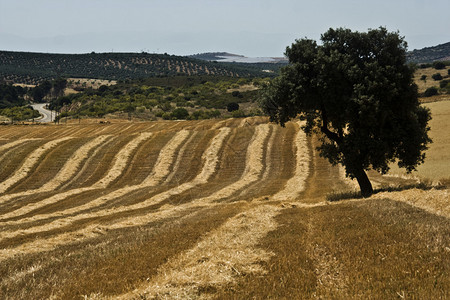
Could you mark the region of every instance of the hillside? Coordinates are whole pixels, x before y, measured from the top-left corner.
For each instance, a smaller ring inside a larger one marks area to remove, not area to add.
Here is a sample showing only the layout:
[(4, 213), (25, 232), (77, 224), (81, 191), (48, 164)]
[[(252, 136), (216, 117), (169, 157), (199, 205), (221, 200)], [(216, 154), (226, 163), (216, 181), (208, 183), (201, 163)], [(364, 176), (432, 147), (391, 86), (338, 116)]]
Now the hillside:
[(424, 49), (409, 51), (407, 57), (408, 61), (418, 63), (428, 63), (436, 61), (446, 61), (450, 60), (450, 42), (442, 44), (436, 46), (423, 48)]
[[(3, 299), (212, 299), (350, 299), (361, 298), (390, 299), (398, 298), (446, 299), (450, 297), (450, 260), (448, 255), (450, 240), (450, 216), (448, 190), (410, 190), (379, 193), (370, 198), (336, 202), (326, 202), (326, 194), (352, 191), (354, 183), (344, 178), (342, 170), (326, 162), (315, 151), (318, 141), (317, 137), (307, 137), (299, 128), (299, 124), (291, 122), (284, 127), (267, 123), (266, 117), (239, 119), (186, 121), (87, 123), (56, 126), (1, 126), (0, 131), (0, 235), (0, 293)], [(370, 174), (376, 187), (403, 186), (412, 180)]]
[(22, 52), (0, 51), (0, 79), (16, 83), (35, 84), (47, 79), (51, 79), (57, 76), (83, 78), (89, 78), (113, 80), (119, 80), (178, 75), (204, 75), (237, 77), (268, 76), (261, 69), (254, 66), (245, 66), (214, 63), (181, 56), (141, 53), (106, 53), (74, 54), (54, 54)]

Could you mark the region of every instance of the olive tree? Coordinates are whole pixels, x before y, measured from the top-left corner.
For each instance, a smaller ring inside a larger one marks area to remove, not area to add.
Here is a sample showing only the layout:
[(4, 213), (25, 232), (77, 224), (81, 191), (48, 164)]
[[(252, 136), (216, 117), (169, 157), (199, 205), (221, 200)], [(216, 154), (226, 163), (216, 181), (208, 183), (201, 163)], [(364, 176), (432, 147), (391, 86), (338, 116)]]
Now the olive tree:
[(321, 144), (318, 148), (320, 155), (326, 158), (333, 164), (343, 164), (348, 177), (357, 179), (363, 196), (369, 196), (374, 192), (366, 171), (371, 168), (385, 174), (389, 169), (389, 164), (397, 160), (399, 166), (410, 172), (424, 161), (427, 144), (431, 142), (428, 136), (428, 122), (431, 118), (429, 110), (419, 105), (417, 87), (413, 81), (414, 70), (406, 64), (406, 55), (407, 44), (397, 32), (388, 32), (384, 27), (366, 32), (355, 32), (344, 28), (330, 29), (321, 36), (321, 44), (309, 39), (300, 39), (287, 48), (285, 53), (289, 60), (289, 64), (281, 70), (280, 76), (266, 86), (261, 95), (261, 106), (272, 120), (284, 126), (285, 122), (298, 117), (306, 122), (302, 128), (307, 134), (318, 133), (321, 137)]

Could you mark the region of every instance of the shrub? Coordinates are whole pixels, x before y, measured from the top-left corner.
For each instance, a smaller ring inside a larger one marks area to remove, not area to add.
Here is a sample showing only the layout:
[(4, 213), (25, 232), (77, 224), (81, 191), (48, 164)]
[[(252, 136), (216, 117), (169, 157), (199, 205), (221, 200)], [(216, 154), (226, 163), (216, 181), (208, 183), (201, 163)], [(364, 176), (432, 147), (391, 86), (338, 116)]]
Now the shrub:
[(434, 62), (433, 65), (433, 67), (437, 70), (445, 69), (445, 64), (443, 62), (437, 61), (439, 62)]
[(442, 75), (439, 73), (435, 73), (437, 74), (433, 74), (432, 77), (435, 81), (438, 81), (443, 79)]
[(440, 83), (440, 88), (445, 88), (448, 84), (450, 81), (448, 80), (442, 80)]
[(189, 117), (189, 113), (186, 109), (182, 108), (175, 108), (172, 113), (172, 117), (176, 119), (187, 119)]
[(232, 102), (228, 104), (227, 107), (228, 112), (232, 112), (238, 110), (239, 110), (239, 104), (235, 102)]
[(162, 118), (165, 120), (171, 120), (172, 118), (172, 114), (168, 112), (166, 112), (162, 114)]
[(431, 87), (427, 89), (424, 94), (425, 97), (430, 97), (438, 94), (438, 92), (437, 88), (433, 87)]
[(427, 75), (422, 75), (420, 79), (421, 80), (426, 81)]

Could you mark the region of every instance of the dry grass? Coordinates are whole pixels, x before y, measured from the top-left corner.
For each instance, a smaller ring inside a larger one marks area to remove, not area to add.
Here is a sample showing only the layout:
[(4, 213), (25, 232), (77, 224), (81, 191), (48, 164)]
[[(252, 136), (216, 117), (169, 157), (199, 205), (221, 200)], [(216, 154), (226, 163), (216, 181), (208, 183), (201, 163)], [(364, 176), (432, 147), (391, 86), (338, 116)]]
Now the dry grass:
[(173, 259), (159, 268), (158, 274), (148, 283), (128, 294), (121, 295), (118, 299), (127, 299), (135, 297), (148, 299), (159, 298), (182, 299), (196, 298), (199, 293), (207, 293), (227, 284), (234, 282), (235, 278), (249, 274), (261, 274), (266, 272), (261, 268), (260, 263), (268, 260), (273, 255), (261, 249), (255, 248), (260, 239), (277, 226), (273, 219), (280, 209), (276, 207), (267, 205), (260, 206), (247, 210), (230, 219), (224, 224), (204, 237), (195, 247)]
[[(4, 191), (0, 198), (0, 298), (8, 299), (153, 298), (258, 298), (368, 298), (423, 297), (448, 298), (449, 283), (448, 238), (448, 190), (408, 191), (378, 194), (367, 200), (352, 200), (329, 204), (325, 201), (327, 192), (352, 190), (339, 168), (331, 166), (317, 155), (314, 149), (318, 139), (305, 137), (296, 123), (288, 123), (285, 129), (268, 123), (266, 118), (247, 119), (138, 123), (116, 121), (109, 124), (71, 124), (60, 126), (17, 126), (13, 128), (0, 128), (0, 162), (11, 161), (0, 172), (0, 180), (7, 183), (15, 174), (24, 173), (23, 177)], [(381, 186), (408, 182), (398, 178), (370, 175)], [(31, 170), (22, 172), (29, 164)]]
[[(418, 89), (419, 93), (423, 93), (426, 89), (434, 86), (435, 87), (439, 87), (439, 81), (435, 81), (432, 77), (433, 74), (439, 73), (444, 77), (448, 75), (448, 71), (447, 71), (449, 67), (445, 67), (447, 69), (437, 70), (433, 68), (417, 69), (417, 70), (414, 75), (414, 80), (417, 85), (418, 85)], [(420, 79), (423, 75), (427, 76), (425, 81)]]
[(450, 241), (449, 220), (402, 203), (386, 199), (380, 199), (320, 206), (311, 208), (293, 208), (285, 210), (277, 217), (278, 229), (269, 233), (263, 240), (260, 247), (274, 253), (271, 260), (263, 264), (267, 271), (265, 276), (246, 275), (235, 285), (228, 286), (215, 295), (218, 299), (392, 299), (400, 298), (423, 299), (445, 299), (449, 298), (450, 272), (449, 245)]
[(424, 105), (430, 109), (432, 114), (432, 119), (429, 124), (431, 130), (429, 134), (433, 141), (426, 153), (425, 163), (421, 165), (417, 168), (417, 172), (414, 172), (410, 175), (407, 174), (403, 169), (399, 169), (396, 165), (392, 165), (391, 174), (400, 176), (412, 176), (424, 180), (428, 179), (434, 182), (440, 181), (445, 184), (450, 182), (450, 175), (449, 171), (450, 163), (450, 121), (450, 101), (434, 102)]

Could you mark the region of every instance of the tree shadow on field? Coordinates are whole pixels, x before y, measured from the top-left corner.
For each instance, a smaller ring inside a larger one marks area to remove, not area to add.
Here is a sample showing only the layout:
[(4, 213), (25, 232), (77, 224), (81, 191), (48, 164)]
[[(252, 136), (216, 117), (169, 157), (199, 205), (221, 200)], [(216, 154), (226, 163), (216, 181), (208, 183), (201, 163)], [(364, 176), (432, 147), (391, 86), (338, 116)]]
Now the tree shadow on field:
[[(431, 182), (425, 182), (421, 182), (413, 184), (402, 185), (394, 186), (383, 186), (377, 189), (374, 189), (374, 194), (385, 192), (394, 192), (407, 190), (414, 189), (418, 189), (426, 191), (433, 189), (437, 189), (439, 190), (448, 188), (447, 182), (443, 183), (445, 184), (440, 183), (437, 185), (432, 185)], [(364, 198), (359, 191), (348, 191), (344, 192), (336, 192), (330, 193), (326, 195), (326, 200), (329, 202), (336, 202), (344, 200), (355, 199), (360, 199)]]

